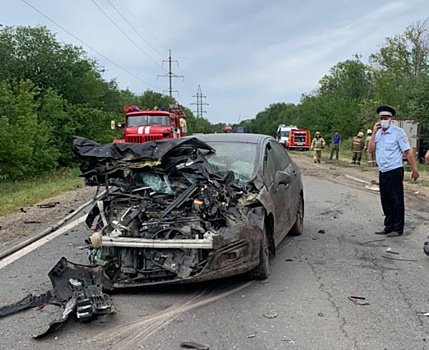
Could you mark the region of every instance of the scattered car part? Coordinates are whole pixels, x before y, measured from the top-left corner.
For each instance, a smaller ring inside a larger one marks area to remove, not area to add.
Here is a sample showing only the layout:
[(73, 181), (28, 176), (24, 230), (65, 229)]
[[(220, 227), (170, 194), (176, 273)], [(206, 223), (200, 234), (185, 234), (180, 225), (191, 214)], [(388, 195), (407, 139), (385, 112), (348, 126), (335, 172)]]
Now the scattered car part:
[(427, 241), (425, 242), (424, 243), (423, 250), (425, 254), (429, 256), (429, 242)]
[(39, 338), (59, 328), (67, 319), (72, 312), (76, 311), (77, 318), (83, 321), (88, 321), (100, 315), (109, 314), (113, 312), (113, 307), (109, 296), (103, 292), (103, 282), (104, 278), (99, 268), (71, 263), (67, 259), (63, 257), (57, 263), (48, 274), (52, 284), (53, 289), (39, 296), (30, 294), (20, 301), (14, 304), (4, 306), (0, 308), (0, 318), (30, 308), (50, 304), (59, 306), (59, 311), (49, 323), (46, 327), (42, 327), (40, 331), (34, 334), (33, 337)]
[(191, 341), (188, 341), (180, 343), (180, 346), (183, 348), (199, 350), (209, 350), (209, 346), (195, 342)]

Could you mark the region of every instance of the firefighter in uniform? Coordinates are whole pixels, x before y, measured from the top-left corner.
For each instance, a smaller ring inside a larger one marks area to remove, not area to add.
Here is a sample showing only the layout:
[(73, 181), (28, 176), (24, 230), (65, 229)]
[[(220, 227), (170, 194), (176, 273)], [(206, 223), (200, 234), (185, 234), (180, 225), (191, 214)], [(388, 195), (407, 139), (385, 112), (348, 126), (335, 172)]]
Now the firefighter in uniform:
[(371, 138), (372, 134), (372, 130), (368, 128), (367, 132), (367, 136), (365, 140), (365, 146), (364, 151), (365, 151), (367, 155), (367, 160), (369, 168), (370, 167), (374, 167), (376, 166), (375, 153), (373, 152), (369, 152), (368, 148), (369, 142)]
[(365, 142), (363, 138), (363, 132), (359, 132), (353, 139), (352, 146), (352, 150), (353, 154), (352, 159), (352, 163), (360, 165), (362, 154), (362, 150), (363, 150), (365, 146)]
[(322, 150), (325, 146), (325, 141), (321, 136), (320, 132), (316, 132), (315, 135), (314, 139), (312, 141), (311, 146), (311, 150), (315, 150), (313, 158), (314, 159), (314, 163), (320, 163), (321, 161), (321, 154)]

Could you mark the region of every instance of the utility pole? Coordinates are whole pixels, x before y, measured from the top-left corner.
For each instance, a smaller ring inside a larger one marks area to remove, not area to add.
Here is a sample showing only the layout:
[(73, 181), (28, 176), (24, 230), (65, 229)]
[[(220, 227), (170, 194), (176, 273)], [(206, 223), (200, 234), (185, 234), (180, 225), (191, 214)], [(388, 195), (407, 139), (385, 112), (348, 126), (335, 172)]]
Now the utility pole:
[(200, 85), (198, 85), (198, 86), (197, 94), (192, 96), (195, 97), (196, 97), (197, 101), (193, 103), (190, 104), (193, 105), (197, 105), (197, 110), (193, 112), (195, 112), (197, 113), (197, 117), (202, 117), (204, 112), (205, 114), (206, 112), (207, 111), (203, 111), (203, 105), (210, 105), (207, 103), (203, 102), (203, 98), (207, 98), (207, 96), (203, 95), (202, 92)]
[[(158, 75), (157, 78), (160, 77), (168, 77), (169, 79), (169, 90), (168, 90), (170, 98), (171, 97), (173, 97), (173, 92), (178, 92), (177, 90), (173, 90), (172, 83), (172, 78), (178, 78), (180, 77), (184, 79), (184, 77), (183, 76), (179, 76), (173, 73), (172, 70), (172, 62), (176, 62), (177, 63), (179, 61), (175, 60), (173, 61), (171, 57), (171, 50), (169, 50), (169, 57), (168, 61), (164, 60), (161, 63), (168, 62), (169, 66), (169, 70), (167, 74), (165, 75)], [(165, 89), (164, 92), (166, 92)]]

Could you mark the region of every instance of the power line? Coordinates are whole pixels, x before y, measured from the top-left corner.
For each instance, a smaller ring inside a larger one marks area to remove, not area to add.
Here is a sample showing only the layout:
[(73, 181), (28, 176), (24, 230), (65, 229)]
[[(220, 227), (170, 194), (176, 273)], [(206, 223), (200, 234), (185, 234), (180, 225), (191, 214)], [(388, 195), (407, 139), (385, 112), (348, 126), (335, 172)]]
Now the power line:
[[(192, 95), (193, 93), (191, 89), (187, 83), (186, 79), (183, 79), (184, 84), (190, 94)], [(183, 73), (183, 71), (179, 66), (177, 67), (179, 71)]]
[(122, 14), (113, 3), (109, 0), (108, 1), (110, 4), (124, 21), (128, 24), (141, 39), (154, 51), (162, 58), (164, 57), (159, 51), (150, 44), (134, 27), (128, 20), (125, 16), (122, 15)]
[(92, 0), (92, 2), (108, 19), (125, 35), (141, 52), (153, 62), (157, 65), (162, 69), (163, 67), (160, 65), (150, 56), (127, 34), (125, 32), (99, 5), (94, 1), (96, 0)]
[(140, 81), (148, 85), (153, 87), (159, 91), (160, 89), (152, 84), (140, 78), (131, 72), (127, 70), (107, 57), (103, 54), (96, 50), (66, 29), (55, 21), (49, 17), (32, 5), (25, 0), (20, 0), (23, 2), (34, 10), (54, 24), (65, 32), (85, 46), (99, 55), (118, 68)]
[[(140, 24), (138, 25), (145, 29), (148, 34), (155, 40), (155, 42), (159, 43), (159, 40), (152, 34), (151, 33), (144, 25), (141, 21), (137, 23)], [(130, 18), (134, 18), (135, 14), (136, 13), (132, 13), (122, 1), (118, 0), (118, 2), (122, 4), (122, 5), (128, 13), (130, 16)], [(161, 57), (164, 57), (163, 54), (161, 54), (157, 51)], [(161, 46), (162, 48), (162, 45)]]

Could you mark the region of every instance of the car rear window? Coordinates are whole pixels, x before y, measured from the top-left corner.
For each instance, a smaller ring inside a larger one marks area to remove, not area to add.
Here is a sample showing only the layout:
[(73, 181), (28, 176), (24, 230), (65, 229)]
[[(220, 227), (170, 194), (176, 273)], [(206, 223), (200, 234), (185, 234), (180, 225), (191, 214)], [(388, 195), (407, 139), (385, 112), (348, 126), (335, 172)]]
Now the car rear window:
[(212, 166), (215, 171), (225, 172), (231, 170), (234, 172), (236, 178), (243, 182), (249, 181), (254, 173), (256, 153), (256, 144), (252, 143), (230, 142), (216, 142), (204, 141), (216, 150), (216, 153), (206, 153), (205, 155), (207, 160)]

